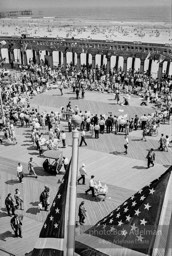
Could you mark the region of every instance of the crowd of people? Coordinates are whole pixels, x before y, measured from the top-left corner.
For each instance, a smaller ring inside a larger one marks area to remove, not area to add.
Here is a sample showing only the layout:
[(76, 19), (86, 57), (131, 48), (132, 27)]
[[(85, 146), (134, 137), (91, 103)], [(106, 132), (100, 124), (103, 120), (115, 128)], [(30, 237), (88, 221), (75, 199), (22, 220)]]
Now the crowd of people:
[[(83, 65), (79, 71), (72, 65), (67, 65), (66, 71), (63, 66), (52, 69), (44, 64), (38, 65), (30, 61), (28, 66), (22, 67), (16, 71), (9, 71), (3, 68), (0, 72), (0, 76), (1, 92), (3, 107), (1, 108), (3, 113), (3, 126), (1, 123), (1, 130), (3, 135), (0, 139), (1, 144), (8, 142), (10, 144), (14, 146), (17, 142), (15, 131), (16, 127), (30, 127), (30, 136), (33, 146), (38, 150), (38, 154), (42, 156), (44, 150), (56, 150), (60, 147), (65, 148), (67, 145), (68, 137), (73, 128), (72, 116), (76, 115), (80, 117), (81, 122), (79, 126), (80, 134), (80, 138), (79, 147), (83, 145), (87, 146), (87, 136), (97, 140), (106, 133), (125, 134), (124, 153), (128, 153), (129, 142), (128, 137), (129, 133), (135, 130), (141, 129), (143, 133), (142, 140), (146, 141), (146, 135), (155, 135), (160, 123), (169, 123), (172, 110), (172, 77), (164, 76), (160, 82), (156, 79), (153, 79), (150, 74), (130, 71), (126, 75), (121, 69), (117, 70), (113, 69), (109, 74), (106, 74), (106, 66), (94, 69), (90, 66)], [(149, 103), (154, 104), (157, 110), (153, 113), (141, 116), (136, 115), (129, 118), (128, 115), (120, 115), (116, 113), (104, 114), (97, 114), (93, 113), (89, 110), (83, 110), (79, 109), (78, 105), (72, 106), (70, 100), (66, 106), (62, 106), (58, 111), (44, 112), (30, 106), (30, 98), (51, 88), (51, 86), (56, 86), (59, 88), (61, 97), (64, 93), (64, 88), (72, 89), (73, 93), (76, 93), (76, 99), (84, 98), (86, 90), (112, 93), (115, 97), (117, 104), (129, 105), (129, 100), (128, 95), (135, 94), (141, 96), (145, 105)], [(8, 194), (5, 203), (8, 214), (13, 216), (11, 224), (16, 236), (22, 237), (22, 233), (21, 229), (22, 221), (15, 212), (16, 209), (22, 209), (22, 205), (23, 201), (18, 190), (16, 190), (15, 199), (15, 203), (11, 194)], [(94, 175), (92, 175), (89, 184), (89, 189), (85, 191), (86, 195), (90, 190), (93, 197), (100, 193), (106, 197), (105, 189), (100, 182), (96, 183), (94, 180)], [(46, 186), (39, 199), (40, 202), (39, 207), (48, 211), (48, 207), (50, 203), (50, 197), (49, 188)], [(170, 140), (169, 136), (162, 134), (159, 143), (160, 143), (159, 150), (164, 151), (168, 151)], [(86, 211), (84, 206), (84, 202), (81, 202), (78, 215), (80, 224), (83, 225), (86, 217)], [(81, 181), (85, 186), (85, 177), (87, 174), (84, 163), (79, 170), (81, 176), (78, 180), (78, 185)], [(152, 148), (147, 155), (148, 164), (147, 168), (154, 165), (155, 155)], [(33, 157), (28, 164), (28, 174), (37, 178), (34, 166)], [(21, 163), (18, 163), (17, 170), (17, 177), (22, 184), (24, 175)], [(64, 123), (67, 124), (68, 132), (64, 130)], [(124, 101), (121, 100), (121, 94), (125, 94)]]

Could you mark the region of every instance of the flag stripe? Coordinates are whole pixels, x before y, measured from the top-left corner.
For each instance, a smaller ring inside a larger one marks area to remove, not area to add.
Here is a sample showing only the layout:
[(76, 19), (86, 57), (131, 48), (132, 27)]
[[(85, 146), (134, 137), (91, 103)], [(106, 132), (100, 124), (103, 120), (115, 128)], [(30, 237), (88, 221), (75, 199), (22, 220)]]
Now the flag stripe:
[[(118, 256), (146, 256), (145, 254), (140, 252), (136, 251), (126, 248), (120, 246), (116, 244), (112, 244), (112, 243), (99, 238), (94, 236), (90, 236), (90, 235), (84, 233), (82, 236), (78, 237), (77, 241), (81, 243), (82, 243), (84, 249), (85, 246), (85, 252), (84, 252), (80, 255), (84, 256), (88, 255), (92, 255), (92, 254), (87, 254), (87, 247), (91, 247), (100, 252), (102, 252), (103, 255)], [(76, 247), (76, 252), (79, 253), (79, 251)], [(94, 254), (93, 255), (97, 255), (98, 254)], [(77, 246), (77, 243), (76, 244)], [(81, 245), (80, 246), (81, 248)]]
[(55, 238), (39, 238), (35, 245), (35, 248), (40, 249), (48, 248), (60, 250), (64, 250), (65, 249), (65, 245), (64, 241), (65, 242), (63, 238), (62, 239), (58, 238), (59, 239)]

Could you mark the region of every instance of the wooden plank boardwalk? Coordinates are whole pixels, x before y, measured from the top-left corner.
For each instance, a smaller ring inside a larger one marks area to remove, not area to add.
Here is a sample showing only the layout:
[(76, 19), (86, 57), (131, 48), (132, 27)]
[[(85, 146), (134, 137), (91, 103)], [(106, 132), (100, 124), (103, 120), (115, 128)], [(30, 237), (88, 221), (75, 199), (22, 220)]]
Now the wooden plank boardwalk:
[[(81, 185), (77, 186), (77, 200), (76, 215), (79, 203), (84, 199), (87, 213), (86, 225), (78, 232), (82, 232), (94, 224), (108, 214), (130, 196), (145, 185), (162, 174), (172, 162), (171, 148), (168, 152), (162, 152), (156, 151), (156, 162), (155, 167), (146, 170), (146, 161), (145, 157), (148, 149), (153, 148), (157, 149), (158, 145), (158, 138), (149, 137), (146, 142), (140, 141), (141, 135), (141, 131), (130, 133), (128, 155), (124, 155), (124, 135), (102, 134), (98, 140), (90, 137), (89, 132), (86, 139), (89, 146), (79, 147), (79, 166), (85, 162), (88, 175), (86, 181), (86, 185)], [(12, 253), (16, 256), (22, 256), (33, 249), (35, 242), (39, 235), (40, 230), (47, 215), (47, 212), (38, 210), (39, 196), (46, 184), (50, 187), (51, 195), (51, 202), (56, 194), (59, 186), (58, 181), (63, 175), (51, 176), (45, 173), (41, 167), (44, 159), (39, 157), (38, 153), (32, 145), (30, 138), (30, 128), (17, 128), (16, 132), (18, 144), (14, 146), (8, 146), (0, 145), (0, 248)], [(123, 114), (127, 113), (131, 118), (136, 114), (140, 115), (150, 113), (154, 110), (150, 107), (142, 107), (138, 106), (139, 100), (137, 97), (130, 106), (124, 107), (114, 104), (112, 95), (88, 92), (85, 100), (77, 100), (73, 98), (74, 95), (65, 93), (64, 97), (57, 96), (57, 92), (52, 91), (39, 95), (32, 100), (32, 104), (40, 104), (39, 108), (42, 110), (57, 110), (61, 105), (66, 106), (70, 98), (72, 105), (78, 105), (83, 111), (89, 110), (93, 113), (101, 114), (111, 112), (114, 114), (120, 114), (119, 109), (124, 109)], [(24, 210), (19, 213), (24, 215), (23, 224), (23, 238), (19, 240), (12, 236), (10, 225), (10, 219), (6, 214), (6, 210), (4, 204), (5, 197), (10, 191), (13, 195), (16, 187), (19, 189), (24, 200)], [(85, 191), (88, 187), (88, 180), (92, 174), (95, 175), (95, 179), (107, 184), (109, 189), (109, 193), (105, 202), (96, 201), (89, 195), (85, 195)], [(24, 172), (27, 172), (27, 162), (32, 155), (36, 164), (36, 172), (38, 175), (38, 179), (30, 178), (24, 178), (24, 183), (20, 184), (16, 179), (16, 167), (19, 160), (24, 168)], [(63, 149), (63, 154), (69, 158), (71, 157), (72, 145), (71, 133), (68, 133), (66, 123), (62, 121), (61, 128), (66, 130), (67, 136), (67, 148)], [(171, 125), (160, 127), (165, 134), (171, 134)], [(10, 255), (0, 249), (0, 256)]]
[[(34, 246), (35, 242), (38, 237), (44, 221), (48, 213), (43, 211), (38, 210), (39, 196), (44, 187), (42, 182), (36, 180), (28, 179), (24, 179), (24, 184), (16, 183), (16, 177), (10, 174), (1, 171), (0, 173), (1, 177), (0, 181), (1, 185), (0, 216), (0, 247), (18, 256), (23, 256), (27, 252), (31, 251)], [(87, 229), (93, 225), (99, 220), (105, 216), (114, 209), (126, 199), (134, 193), (134, 191), (122, 188), (115, 186), (109, 186), (109, 196), (105, 202), (101, 202), (96, 200), (92, 200), (92, 197), (88, 195), (86, 197), (85, 192), (86, 186), (79, 185), (77, 191), (77, 209), (78, 211), (78, 206), (82, 200), (84, 200), (87, 211), (88, 216), (85, 227)], [(6, 214), (6, 210), (4, 205), (4, 201), (6, 196), (9, 192), (14, 194), (15, 188), (19, 188), (19, 189), (24, 200), (23, 211), (16, 211), (24, 216), (23, 223), (23, 237), (20, 241), (16, 238), (14, 238), (10, 225), (10, 217)], [(58, 187), (51, 185), (50, 189), (51, 193), (51, 204), (57, 192)], [(10, 183), (5, 181), (12, 181)]]

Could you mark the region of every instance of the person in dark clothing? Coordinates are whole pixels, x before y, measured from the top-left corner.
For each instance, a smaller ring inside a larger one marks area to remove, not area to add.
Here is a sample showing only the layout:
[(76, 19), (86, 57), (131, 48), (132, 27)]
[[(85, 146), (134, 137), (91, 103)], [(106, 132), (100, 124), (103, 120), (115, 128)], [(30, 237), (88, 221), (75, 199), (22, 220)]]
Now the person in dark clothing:
[(79, 99), (79, 94), (80, 88), (79, 90), (79, 85), (76, 85), (75, 91), (76, 93), (76, 99)]
[(6, 198), (5, 201), (5, 205), (9, 216), (16, 214), (15, 213), (15, 208), (14, 201), (11, 195), (11, 193), (9, 193)]
[(49, 201), (48, 203), (49, 197), (49, 188), (46, 186), (45, 185), (44, 191), (41, 193), (40, 198), (40, 202), (42, 203), (42, 207), (45, 208), (45, 211), (48, 211)]
[(150, 168), (150, 164), (151, 164), (153, 168), (154, 164), (155, 158), (155, 153), (153, 149), (154, 148), (151, 148), (148, 153), (146, 159), (147, 157), (147, 168)]
[(138, 128), (139, 119), (137, 115), (135, 115), (134, 122), (134, 129), (137, 130)]
[(94, 127), (98, 122), (98, 118), (97, 113), (93, 118), (93, 120), (90, 120), (94, 122)]
[(78, 217), (79, 215), (79, 221), (80, 225), (83, 225), (85, 222), (86, 214), (86, 210), (84, 206), (84, 201), (82, 201), (79, 206)]
[(21, 217), (19, 217), (16, 213), (11, 219), (10, 224), (11, 222), (11, 226), (14, 232), (16, 237), (21, 237), (22, 239), (22, 224)]
[(112, 128), (112, 122), (109, 116), (108, 118), (105, 122), (106, 128), (107, 133), (110, 133)]

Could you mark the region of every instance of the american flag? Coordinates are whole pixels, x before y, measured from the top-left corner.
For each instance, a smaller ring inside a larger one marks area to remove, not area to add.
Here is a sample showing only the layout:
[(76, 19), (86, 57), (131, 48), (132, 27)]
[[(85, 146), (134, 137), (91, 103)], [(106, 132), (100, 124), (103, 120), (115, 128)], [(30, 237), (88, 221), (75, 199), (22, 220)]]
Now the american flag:
[(109, 242), (106, 245), (110, 243), (113, 244), (136, 251), (145, 255), (152, 255), (155, 239), (158, 234), (158, 227), (165, 195), (167, 186), (172, 169), (172, 167), (163, 174), (157, 179), (153, 181), (128, 199), (116, 209), (107, 216), (101, 220), (94, 226), (85, 232), (87, 235), (96, 237), (100, 238), (97, 240), (99, 244), (95, 245), (95, 248), (101, 247), (100, 243), (100, 240), (104, 242), (101, 242), (102, 246), (106, 247), (105, 246), (105, 240)]
[(65, 254), (67, 238), (67, 234), (66, 229), (67, 225), (66, 221), (67, 221), (67, 209), (68, 190), (69, 186), (68, 186), (70, 174), (70, 162), (67, 169), (65, 174), (63, 177), (62, 182), (60, 186), (56, 196), (53, 202), (48, 215), (40, 233), (39, 238), (32, 253), (32, 256), (64, 256)]

